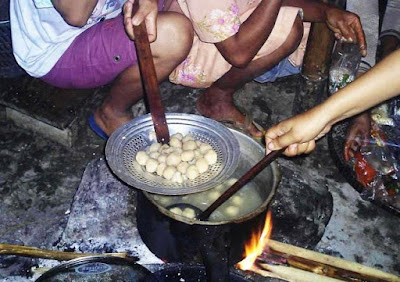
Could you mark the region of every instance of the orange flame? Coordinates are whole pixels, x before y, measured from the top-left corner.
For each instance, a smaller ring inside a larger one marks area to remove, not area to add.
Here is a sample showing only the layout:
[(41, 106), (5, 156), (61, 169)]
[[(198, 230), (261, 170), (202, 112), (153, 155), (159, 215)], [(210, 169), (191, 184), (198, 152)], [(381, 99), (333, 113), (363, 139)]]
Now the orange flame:
[(262, 254), (264, 248), (267, 244), (271, 234), (272, 228), (271, 211), (268, 211), (263, 229), (260, 228), (251, 235), (251, 239), (245, 244), (245, 258), (236, 265), (239, 269), (244, 270), (250, 270), (258, 256)]

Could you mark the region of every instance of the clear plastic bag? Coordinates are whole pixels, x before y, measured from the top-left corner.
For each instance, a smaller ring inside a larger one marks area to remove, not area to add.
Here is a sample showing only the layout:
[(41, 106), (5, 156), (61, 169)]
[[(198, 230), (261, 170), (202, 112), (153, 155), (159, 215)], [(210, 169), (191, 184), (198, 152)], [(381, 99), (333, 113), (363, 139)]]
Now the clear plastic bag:
[[(400, 167), (399, 163), (400, 149), (400, 119), (395, 114), (389, 116), (394, 120), (393, 125), (379, 124), (373, 121), (372, 123), (371, 136), (364, 146), (361, 147), (359, 152), (357, 152), (351, 162), (358, 181), (363, 185), (364, 189), (360, 195), (365, 199), (383, 201), (400, 209)], [(393, 109), (392, 113), (396, 113)]]

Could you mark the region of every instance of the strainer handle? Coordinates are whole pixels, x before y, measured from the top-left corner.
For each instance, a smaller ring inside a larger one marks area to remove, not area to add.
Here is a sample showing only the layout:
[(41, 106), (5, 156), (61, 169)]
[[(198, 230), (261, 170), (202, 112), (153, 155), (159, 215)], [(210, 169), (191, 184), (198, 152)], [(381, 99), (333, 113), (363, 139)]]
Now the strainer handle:
[[(133, 27), (135, 39), (135, 43), (141, 76), (144, 88), (144, 92), (146, 93), (147, 101), (152, 118), (157, 139), (158, 142), (164, 144), (168, 143), (170, 138), (168, 127), (166, 120), (164, 108), (162, 104), (160, 89), (159, 89), (157, 77), (152, 55), (145, 22), (144, 21), (139, 25)], [(135, 1), (133, 9), (133, 15), (138, 9), (138, 1)]]

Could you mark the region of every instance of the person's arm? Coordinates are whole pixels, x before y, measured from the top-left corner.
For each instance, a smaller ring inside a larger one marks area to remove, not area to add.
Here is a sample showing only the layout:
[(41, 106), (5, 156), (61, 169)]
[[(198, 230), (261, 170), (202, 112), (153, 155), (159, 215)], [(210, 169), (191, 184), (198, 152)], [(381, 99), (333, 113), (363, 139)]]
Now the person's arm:
[(304, 21), (319, 22), (326, 22), (331, 30), (335, 33), (336, 38), (342, 40), (359, 43), (362, 55), (366, 56), (366, 44), (364, 34), (359, 17), (354, 14), (317, 1), (309, 0), (271, 0), (269, 1), (263, 0), (246, 20), (241, 25), (237, 33), (221, 42), (215, 44), (222, 55), (229, 63), (236, 67), (244, 67), (248, 65), (268, 38), (274, 26), (280, 7), (284, 5), (302, 8), (304, 13)]
[(271, 150), (276, 150), (290, 146), (284, 153), (289, 156), (310, 152), (314, 149), (316, 141), (328, 132), (333, 124), (362, 112), (382, 102), (398, 95), (400, 91), (400, 79), (398, 78), (400, 73), (400, 49), (388, 56), (358, 79), (351, 83), (334, 94), (321, 104), (304, 113), (286, 120), (278, 124), (267, 130), (266, 135), (266, 143), (267, 153)]
[(356, 14), (343, 10), (332, 5), (326, 4), (320, 1), (312, 0), (284, 0), (281, 6), (289, 6), (298, 7), (303, 10), (303, 20), (307, 22), (325, 22), (332, 31), (334, 32), (336, 39), (351, 42), (357, 42), (360, 46), (361, 55), (366, 56), (367, 47), (364, 33), (360, 19)]
[(298, 7), (302, 9), (303, 11), (303, 20), (309, 22), (325, 22), (326, 20), (326, 10), (329, 8), (333, 8), (333, 6), (326, 4), (321, 1), (309, 0), (283, 0), (282, 6), (287, 6)]
[(53, 5), (56, 10), (60, 13), (63, 18), (69, 25), (78, 27), (82, 27), (86, 24), (96, 5), (99, 0), (52, 0)]
[[(369, 111), (365, 111), (356, 116), (351, 120), (346, 133), (343, 151), (343, 157), (347, 163), (361, 147), (367, 145), (370, 136), (371, 124), (371, 120)], [(361, 71), (359, 70), (356, 76), (356, 80), (363, 75), (367, 70)]]
[(229, 63), (236, 67), (244, 67), (248, 65), (263, 45), (269, 36), (273, 28), (283, 0), (262, 0), (260, 3), (249, 17), (241, 24), (237, 33), (221, 42), (215, 44), (222, 55)]

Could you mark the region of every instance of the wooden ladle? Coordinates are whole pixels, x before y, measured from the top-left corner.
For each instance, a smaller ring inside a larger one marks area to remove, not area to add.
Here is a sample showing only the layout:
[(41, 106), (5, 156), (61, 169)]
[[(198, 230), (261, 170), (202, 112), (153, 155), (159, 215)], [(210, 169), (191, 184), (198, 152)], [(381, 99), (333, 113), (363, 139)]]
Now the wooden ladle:
[(279, 150), (271, 152), (255, 165), (247, 172), (234, 184), (229, 188), (214, 202), (204, 211), (196, 217), (199, 220), (206, 220), (211, 214), (213, 212), (239, 190), (257, 175), (273, 161), (279, 156), (281, 155), (286, 148), (284, 148)]
[(166, 208), (169, 210), (175, 207), (177, 207), (183, 210), (186, 208), (192, 209), (195, 214), (195, 219), (203, 221), (208, 219), (211, 214), (219, 207), (257, 175), (273, 161), (279, 156), (281, 155), (286, 148), (284, 148), (279, 150), (271, 152), (262, 159), (247, 172), (236, 182), (230, 187), (204, 211), (199, 208), (187, 203), (176, 203), (169, 206)]
[[(146, 93), (147, 101), (152, 118), (158, 143), (167, 144), (169, 141), (170, 137), (165, 115), (165, 111), (162, 103), (160, 89), (159, 89), (157, 77), (152, 55), (145, 22), (144, 21), (139, 25), (133, 27), (135, 39), (135, 43), (139, 65), (144, 91)], [(138, 11), (138, 1), (135, 1), (133, 8), (133, 15)]]

